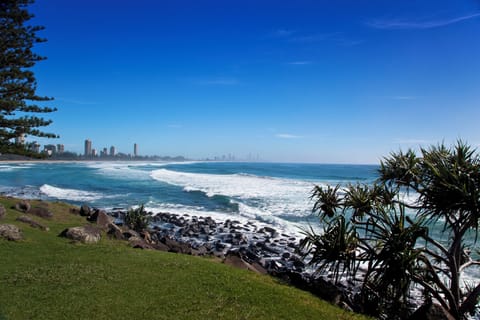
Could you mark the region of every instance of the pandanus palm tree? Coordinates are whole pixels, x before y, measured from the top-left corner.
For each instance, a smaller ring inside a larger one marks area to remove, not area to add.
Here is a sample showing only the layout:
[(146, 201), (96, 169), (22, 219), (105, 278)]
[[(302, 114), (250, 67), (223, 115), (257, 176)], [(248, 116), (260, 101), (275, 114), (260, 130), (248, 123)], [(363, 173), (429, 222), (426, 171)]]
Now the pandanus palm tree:
[[(342, 270), (348, 276), (354, 276), (360, 262), (368, 265), (364, 278), (362, 293), (364, 300), (374, 299), (378, 305), (377, 312), (398, 318), (400, 310), (408, 308), (408, 296), (412, 285), (416, 284), (422, 287), (427, 296), (441, 304), (454, 318), (459, 319), (475, 312), (480, 295), (480, 283), (464, 285), (461, 274), (469, 267), (480, 264), (480, 260), (473, 258), (470, 248), (477, 240), (480, 215), (480, 159), (477, 152), (460, 140), (452, 149), (441, 145), (421, 150), (421, 157), (412, 151), (393, 153), (381, 162), (378, 182), (373, 185), (349, 185), (341, 191), (340, 186), (323, 188), (316, 186), (311, 196), (315, 201), (313, 210), (319, 213), (325, 228), (320, 236), (310, 229), (301, 245), (311, 257), (311, 264), (319, 266), (319, 271), (332, 270), (338, 275)], [(443, 224), (443, 232), (449, 240), (442, 242), (433, 238), (428, 226)], [(406, 203), (398, 194), (403, 191), (416, 194), (419, 199), (413, 203)], [(410, 216), (404, 212), (406, 208), (414, 213)]]
[[(427, 276), (422, 277), (415, 277), (415, 281), (421, 284), (425, 290), (447, 309), (454, 318), (460, 319), (469, 313), (474, 314), (480, 295), (480, 283), (464, 286), (461, 278), (464, 270), (474, 265), (480, 265), (480, 261), (472, 259), (472, 253), (469, 247), (475, 244), (477, 239), (480, 215), (480, 159), (476, 151), (466, 144), (460, 141), (451, 149), (443, 145), (435, 146), (421, 150), (422, 157), (413, 157), (414, 152), (410, 151), (406, 154), (399, 153), (393, 154), (382, 163), (380, 171), (380, 181), (387, 184), (393, 184), (407, 189), (416, 192), (419, 196), (416, 206), (418, 218), (423, 219), (430, 224), (443, 224), (443, 231), (448, 235), (447, 243), (442, 243), (426, 234), (423, 238), (429, 243), (421, 257)], [(474, 240), (469, 242), (467, 235), (474, 233)]]

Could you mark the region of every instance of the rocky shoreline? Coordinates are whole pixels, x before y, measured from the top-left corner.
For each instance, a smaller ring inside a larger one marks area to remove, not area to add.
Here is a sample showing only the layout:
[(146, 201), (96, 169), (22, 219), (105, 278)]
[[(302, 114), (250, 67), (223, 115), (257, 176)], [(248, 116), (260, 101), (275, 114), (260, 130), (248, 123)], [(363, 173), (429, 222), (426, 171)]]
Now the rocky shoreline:
[[(211, 256), (221, 259), (223, 263), (262, 274), (268, 274), (275, 277), (288, 284), (310, 292), (347, 310), (358, 311), (352, 298), (354, 291), (354, 286), (342, 285), (335, 285), (328, 280), (328, 276), (318, 276), (307, 265), (298, 252), (299, 239), (293, 235), (289, 235), (267, 225), (259, 225), (249, 221), (245, 222), (234, 220), (216, 221), (210, 217), (183, 215), (168, 213), (155, 213), (149, 212), (151, 227), (148, 232), (144, 232), (138, 237), (129, 233), (122, 236), (127, 237), (133, 247), (145, 249), (152, 249), (201, 256)], [(105, 213), (115, 219), (115, 225), (124, 227), (123, 221), (126, 211), (122, 209), (115, 209)], [(110, 234), (119, 234), (113, 230), (110, 230)]]

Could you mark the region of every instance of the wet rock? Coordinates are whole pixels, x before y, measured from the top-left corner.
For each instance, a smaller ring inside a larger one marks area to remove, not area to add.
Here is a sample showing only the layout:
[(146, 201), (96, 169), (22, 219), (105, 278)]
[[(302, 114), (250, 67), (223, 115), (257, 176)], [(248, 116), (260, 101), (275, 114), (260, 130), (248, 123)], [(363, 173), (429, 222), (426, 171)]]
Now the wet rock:
[(59, 236), (65, 237), (72, 240), (88, 244), (96, 243), (100, 241), (101, 237), (100, 230), (92, 226), (89, 225), (81, 227), (74, 227), (65, 229)]
[(272, 275), (277, 276), (284, 273), (288, 270), (287, 266), (283, 261), (276, 259), (271, 259), (269, 260), (265, 260), (264, 266), (268, 273)]
[(250, 246), (246, 248), (241, 248), (239, 251), (242, 256), (243, 259), (251, 263), (256, 262), (257, 262), (260, 260), (261, 252), (259, 252), (254, 246)]
[(278, 236), (278, 232), (273, 228), (266, 226), (259, 230), (260, 233), (265, 233), (270, 234), (271, 237), (274, 238)]
[(297, 245), (295, 243), (291, 242), (290, 241), (287, 245), (289, 248), (296, 249), (297, 247)]
[(297, 271), (303, 270), (306, 266), (306, 265), (299, 257), (295, 256), (291, 256), (289, 260), (290, 263), (291, 261), (294, 270)]
[(18, 241), (23, 239), (23, 235), (21, 231), (17, 226), (9, 224), (1, 224), (0, 227), (0, 238), (1, 238), (12, 241)]
[(35, 221), (30, 217), (26, 215), (19, 216), (16, 220), (27, 224), (34, 228), (36, 228), (40, 229), (44, 231), (49, 231), (49, 228), (45, 226), (40, 223)]

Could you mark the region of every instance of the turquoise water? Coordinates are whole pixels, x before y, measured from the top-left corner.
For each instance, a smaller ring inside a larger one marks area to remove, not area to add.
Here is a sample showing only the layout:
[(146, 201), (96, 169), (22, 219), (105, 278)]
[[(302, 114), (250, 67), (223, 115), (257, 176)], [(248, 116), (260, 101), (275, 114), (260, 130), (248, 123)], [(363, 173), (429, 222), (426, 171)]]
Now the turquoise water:
[(254, 220), (275, 225), (278, 227), (295, 231), (299, 225), (315, 220), (311, 213), (312, 203), (309, 198), (311, 190), (315, 184), (330, 184), (354, 182), (372, 182), (376, 177), (377, 166), (359, 165), (296, 164), (272, 163), (195, 162), (185, 163), (95, 162), (48, 163), (0, 164), (0, 192), (19, 197), (66, 201), (75, 204), (87, 203), (92, 206), (101, 208), (128, 207), (143, 204), (153, 212), (165, 211), (175, 213), (195, 215), (209, 215), (219, 219), (239, 219)]

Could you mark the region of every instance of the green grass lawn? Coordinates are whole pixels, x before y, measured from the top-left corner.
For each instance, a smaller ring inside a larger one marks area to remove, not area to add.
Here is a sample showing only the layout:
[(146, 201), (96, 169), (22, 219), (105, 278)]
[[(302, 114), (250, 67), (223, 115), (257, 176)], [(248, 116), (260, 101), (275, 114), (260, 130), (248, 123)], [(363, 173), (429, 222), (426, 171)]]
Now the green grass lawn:
[(85, 225), (85, 219), (69, 213), (69, 206), (61, 203), (49, 203), (49, 207), (54, 213), (54, 219), (48, 220), (38, 218), (34, 219), (51, 228), (46, 232), (15, 221), (21, 213), (10, 209), (17, 200), (0, 197), (0, 201), (7, 209), (7, 215), (0, 223), (12, 223), (22, 228), (26, 240), (18, 242), (0, 240), (0, 319), (224, 319), (363, 319), (363, 317), (346, 312), (323, 301), (308, 293), (280, 283), (274, 278), (232, 268), (212, 259), (154, 251), (145, 251), (128, 247), (125, 242), (103, 238), (99, 244), (91, 245), (77, 244), (57, 236), (65, 227)]

